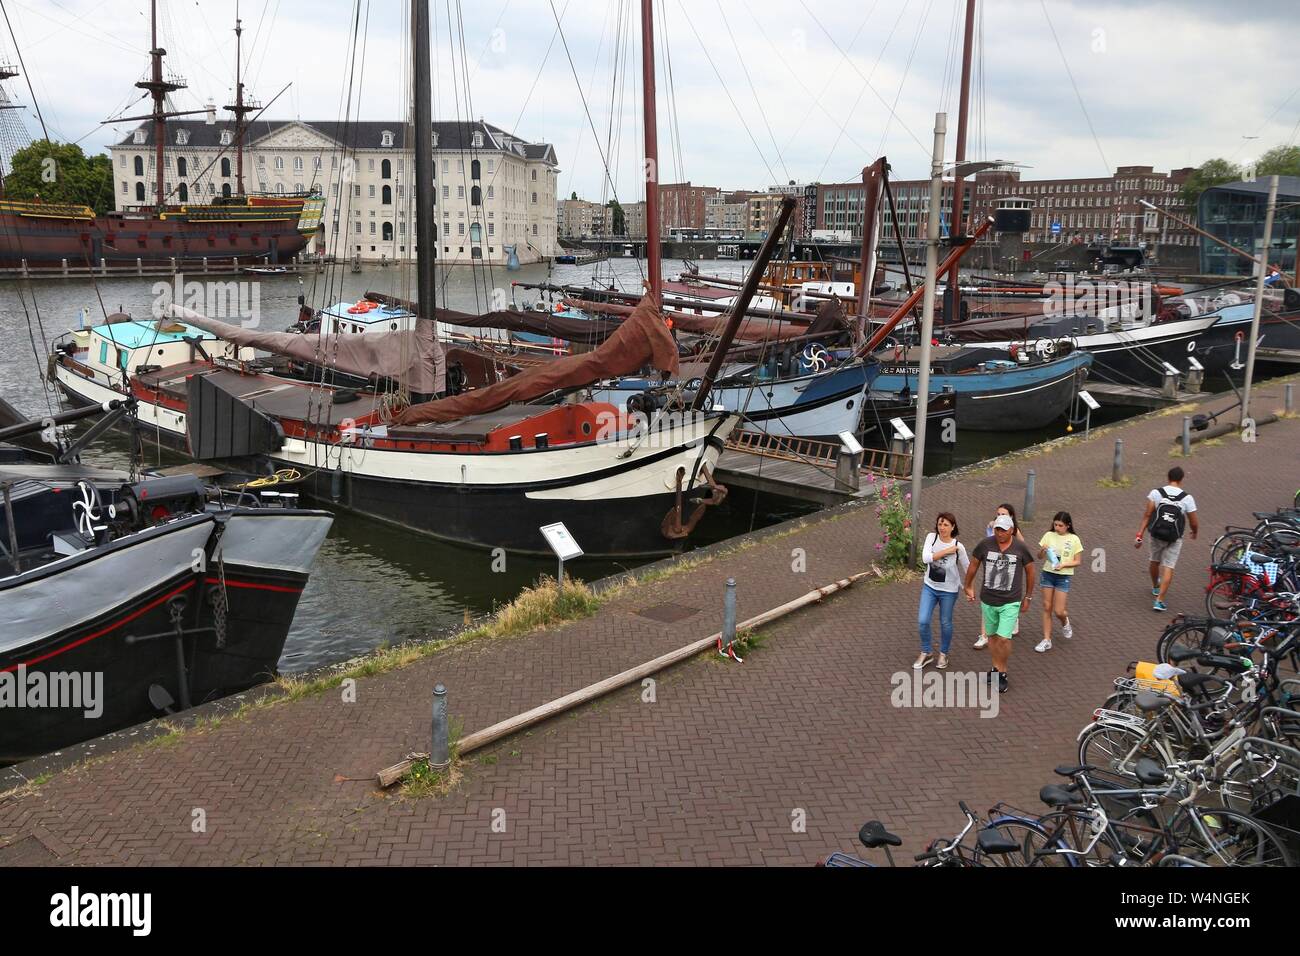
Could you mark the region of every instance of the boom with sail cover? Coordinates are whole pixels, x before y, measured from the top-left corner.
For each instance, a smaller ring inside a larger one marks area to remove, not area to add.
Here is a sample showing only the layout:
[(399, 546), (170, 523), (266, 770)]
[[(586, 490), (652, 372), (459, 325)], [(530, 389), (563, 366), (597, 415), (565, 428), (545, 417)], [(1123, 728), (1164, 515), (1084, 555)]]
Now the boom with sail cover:
[(431, 395), (446, 391), (445, 351), (437, 340), (434, 323), (426, 319), (417, 319), (413, 330), (363, 333), (296, 333), (259, 331), (218, 321), (179, 305), (172, 305), (169, 312), (172, 316), (234, 344), (263, 350), (364, 377), (374, 374), (408, 383), (412, 393)]
[(396, 419), (398, 425), (445, 422), (494, 411), (516, 402), (527, 402), (558, 390), (585, 386), (602, 379), (631, 374), (650, 364), (667, 377), (677, 375), (679, 371), (677, 348), (651, 297), (647, 295), (612, 335), (591, 352), (566, 356), (493, 385), (458, 395), (410, 406)]

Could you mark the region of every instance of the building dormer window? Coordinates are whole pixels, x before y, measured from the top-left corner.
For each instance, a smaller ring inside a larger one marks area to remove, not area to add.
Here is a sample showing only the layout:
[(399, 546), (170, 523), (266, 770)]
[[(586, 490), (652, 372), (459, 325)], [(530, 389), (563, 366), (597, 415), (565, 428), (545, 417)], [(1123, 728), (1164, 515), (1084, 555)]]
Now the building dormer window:
[(393, 132), (385, 129), (381, 134), (381, 145), (384, 147), (393, 147)]
[(176, 135), (176, 144), (181, 146), (188, 145), (189, 139), (189, 131), (182, 129), (178, 129)]
[(220, 145), (227, 146), (231, 144), (233, 140), (233, 134), (228, 130), (223, 130), (220, 135)]
[(142, 129), (136, 129), (133, 134), (133, 140), (134, 144), (141, 144), (145, 143), (146, 135), (145, 131)]
[(481, 148), (483, 145), (483, 134), (479, 131), (474, 131), (472, 138), (472, 146), (475, 148)]
[(437, 149), (439, 140), (439, 134), (436, 130), (432, 132), (432, 146)]

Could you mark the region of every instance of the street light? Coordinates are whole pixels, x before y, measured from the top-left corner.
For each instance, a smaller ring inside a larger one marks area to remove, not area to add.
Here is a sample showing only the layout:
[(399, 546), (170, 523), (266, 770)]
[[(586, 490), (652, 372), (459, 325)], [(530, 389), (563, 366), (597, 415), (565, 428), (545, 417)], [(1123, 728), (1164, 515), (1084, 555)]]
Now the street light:
[[(966, 161), (946, 168), (943, 163), (947, 113), (936, 113), (933, 150), (929, 214), (927, 224), (926, 255), (926, 275), (924, 288), (918, 375), (916, 423), (911, 482), (912, 564), (916, 561), (928, 415), (929, 378), (935, 301), (935, 288), (938, 276), (939, 220), (944, 176), (954, 175), (963, 177), (995, 167), (1011, 167), (1016, 165), (1005, 161)], [(960, 220), (960, 210), (954, 210), (954, 215)]]

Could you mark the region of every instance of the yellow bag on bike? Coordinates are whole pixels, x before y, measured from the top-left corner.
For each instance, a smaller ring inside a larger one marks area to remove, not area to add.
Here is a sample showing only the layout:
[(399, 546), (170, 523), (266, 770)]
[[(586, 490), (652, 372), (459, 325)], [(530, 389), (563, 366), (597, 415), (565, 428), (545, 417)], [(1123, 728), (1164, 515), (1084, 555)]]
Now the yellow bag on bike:
[(1154, 674), (1157, 663), (1139, 661), (1134, 664), (1134, 677), (1139, 684), (1146, 689), (1171, 696), (1181, 696), (1181, 688), (1175, 680), (1167, 679), (1157, 679)]

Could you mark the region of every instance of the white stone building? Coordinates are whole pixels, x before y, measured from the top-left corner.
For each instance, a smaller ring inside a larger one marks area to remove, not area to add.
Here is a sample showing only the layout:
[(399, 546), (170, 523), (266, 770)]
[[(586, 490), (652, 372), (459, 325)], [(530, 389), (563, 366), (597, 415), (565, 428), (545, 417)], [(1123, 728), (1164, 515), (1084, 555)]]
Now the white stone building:
[[(249, 124), (244, 151), (244, 188), (247, 193), (281, 194), (316, 190), (325, 198), (323, 229), (308, 250), (346, 258), (408, 260), (414, 253), (414, 151), (406, 140), (410, 129), (401, 122), (359, 121), (353, 122), (259, 121)], [(556, 190), (559, 171), (551, 144), (527, 142), (485, 122), (433, 123), (438, 252), (440, 261), (504, 263), (511, 244), (522, 264), (557, 255)], [(197, 121), (169, 121), (164, 159), (167, 203), (208, 202), (238, 193), (232, 124)], [(153, 203), (154, 155), (151, 122), (144, 123), (111, 149), (117, 209)]]

